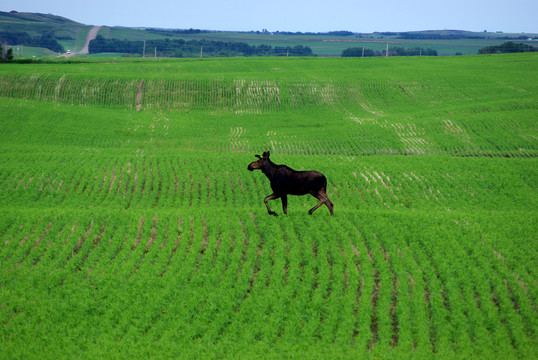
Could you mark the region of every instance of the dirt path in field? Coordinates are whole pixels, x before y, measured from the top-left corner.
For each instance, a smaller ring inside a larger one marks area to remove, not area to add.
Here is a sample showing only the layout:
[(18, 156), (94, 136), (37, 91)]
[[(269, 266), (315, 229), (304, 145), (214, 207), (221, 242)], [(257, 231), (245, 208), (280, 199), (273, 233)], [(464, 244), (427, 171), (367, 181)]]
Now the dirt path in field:
[(77, 53), (80, 55), (87, 55), (89, 52), (89, 43), (96, 38), (99, 31), (102, 27), (103, 26), (93, 26), (88, 33), (86, 37), (86, 39), (84, 47)]

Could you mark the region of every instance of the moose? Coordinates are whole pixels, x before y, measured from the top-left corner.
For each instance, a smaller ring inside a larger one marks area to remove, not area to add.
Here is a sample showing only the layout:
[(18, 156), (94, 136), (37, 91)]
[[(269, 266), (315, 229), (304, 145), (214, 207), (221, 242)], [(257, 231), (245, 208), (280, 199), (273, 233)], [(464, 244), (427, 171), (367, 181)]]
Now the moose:
[(321, 173), (316, 171), (296, 171), (285, 165), (277, 165), (270, 160), (270, 152), (266, 151), (261, 155), (254, 155), (259, 159), (248, 165), (248, 170), (252, 171), (259, 168), (269, 179), (273, 194), (265, 197), (264, 202), (270, 215), (278, 216), (279, 215), (270, 209), (268, 202), (270, 200), (281, 198), (284, 215), (287, 214), (287, 195), (301, 195), (310, 194), (320, 201), (309, 211), (310, 216), (318, 208), (322, 205), (325, 204), (329, 210), (331, 215), (333, 215), (333, 204), (329, 199), (326, 193), (327, 178)]

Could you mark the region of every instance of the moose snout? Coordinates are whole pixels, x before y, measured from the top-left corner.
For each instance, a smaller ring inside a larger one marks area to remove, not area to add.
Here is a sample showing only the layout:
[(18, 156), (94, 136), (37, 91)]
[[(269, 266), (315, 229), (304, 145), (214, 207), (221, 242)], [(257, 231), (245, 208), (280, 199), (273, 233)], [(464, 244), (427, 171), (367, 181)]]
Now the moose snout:
[(247, 168), (250, 171), (252, 171), (256, 169), (259, 169), (259, 167), (257, 163), (258, 162), (253, 162), (249, 164)]

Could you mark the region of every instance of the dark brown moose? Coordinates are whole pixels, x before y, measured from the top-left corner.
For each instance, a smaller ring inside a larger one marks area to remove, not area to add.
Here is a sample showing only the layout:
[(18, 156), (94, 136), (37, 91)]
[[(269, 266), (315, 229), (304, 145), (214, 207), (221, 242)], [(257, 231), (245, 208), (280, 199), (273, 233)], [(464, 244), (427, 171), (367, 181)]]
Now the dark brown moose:
[(327, 178), (321, 173), (316, 171), (296, 171), (285, 165), (277, 165), (270, 160), (270, 154), (267, 150), (262, 156), (255, 155), (259, 160), (253, 162), (248, 165), (248, 170), (252, 171), (259, 168), (268, 178), (274, 194), (265, 197), (264, 201), (269, 214), (277, 216), (275, 212), (270, 209), (268, 202), (270, 200), (281, 198), (284, 215), (287, 214), (287, 195), (301, 195), (310, 194), (320, 201), (308, 212), (311, 214), (324, 203), (328, 208), (332, 216), (333, 214), (333, 204), (329, 199), (326, 193)]

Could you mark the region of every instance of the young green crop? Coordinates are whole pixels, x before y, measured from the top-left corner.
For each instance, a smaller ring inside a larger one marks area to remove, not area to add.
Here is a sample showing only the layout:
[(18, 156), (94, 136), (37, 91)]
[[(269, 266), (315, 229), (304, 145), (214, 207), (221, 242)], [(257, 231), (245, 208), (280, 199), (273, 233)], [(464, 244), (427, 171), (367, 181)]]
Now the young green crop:
[[(0, 71), (1, 120), (0, 125), (0, 344), (7, 357), (108, 357), (112, 356), (221, 357), (381, 357), (536, 357), (536, 278), (536, 162), (535, 54), (501, 56), (424, 59), (233, 59), (71, 64), (19, 65)], [(262, 199), (272, 192), (264, 174), (247, 172), (246, 165), (265, 150), (270, 150), (275, 162), (300, 170), (319, 170), (328, 177), (328, 192), (336, 206), (334, 218), (324, 211), (307, 216), (315, 199), (290, 196), (288, 216), (268, 217)]]

